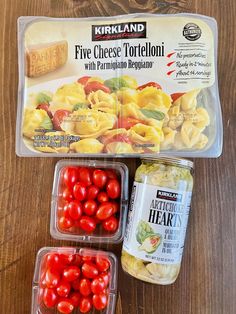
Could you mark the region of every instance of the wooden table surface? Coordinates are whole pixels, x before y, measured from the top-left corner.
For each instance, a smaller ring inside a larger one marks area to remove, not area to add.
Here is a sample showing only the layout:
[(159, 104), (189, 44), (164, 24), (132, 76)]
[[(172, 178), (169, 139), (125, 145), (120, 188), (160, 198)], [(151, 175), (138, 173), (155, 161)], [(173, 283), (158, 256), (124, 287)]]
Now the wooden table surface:
[[(236, 313), (236, 221), (235, 217), (236, 199), (235, 144), (236, 130), (235, 126), (236, 72), (236, 0), (219, 1), (215, 0), (182, 0), (178, 1), (166, 0), (162, 1), (146, 0), (83, 0), (79, 1), (67, 0), (1, 0), (0, 36), (1, 50), (1, 71), (0, 84), (1, 106), (0, 123), (1, 127), (0, 150), (0, 261), (0, 294), (1, 298), (0, 313), (7, 314), (30, 314), (31, 294), (31, 285), (36, 253), (41, 247), (74, 244), (54, 240), (50, 237), (49, 230), (50, 200), (54, 167), (58, 158), (17, 158), (15, 152), (16, 101), (18, 78), (16, 32), (16, 18), (22, 15), (40, 15), (62, 17), (94, 16), (123, 14), (133, 12), (177, 13), (186, 11), (214, 16), (219, 23), (219, 44), (218, 67), (220, 92), (224, 124), (224, 146), (223, 155), (217, 159), (195, 159), (195, 186), (184, 257), (181, 272), (175, 284), (168, 286), (157, 286), (143, 283), (126, 275), (119, 266), (119, 290), (116, 314), (190, 314), (232, 314)], [(124, 160), (129, 167), (131, 183), (139, 160)], [(121, 245), (101, 245), (120, 256)]]

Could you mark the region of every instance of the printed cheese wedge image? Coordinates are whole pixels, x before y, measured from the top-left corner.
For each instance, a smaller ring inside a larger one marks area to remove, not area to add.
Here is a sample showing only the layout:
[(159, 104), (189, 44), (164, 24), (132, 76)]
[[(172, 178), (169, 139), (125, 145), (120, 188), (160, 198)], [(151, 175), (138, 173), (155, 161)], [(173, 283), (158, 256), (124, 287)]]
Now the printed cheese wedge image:
[(25, 56), (26, 62), (26, 75), (29, 77), (38, 77), (53, 71), (62, 66), (66, 63), (68, 56), (68, 45), (67, 41), (57, 41), (59, 42), (54, 42), (36, 45), (30, 46), (26, 48)]

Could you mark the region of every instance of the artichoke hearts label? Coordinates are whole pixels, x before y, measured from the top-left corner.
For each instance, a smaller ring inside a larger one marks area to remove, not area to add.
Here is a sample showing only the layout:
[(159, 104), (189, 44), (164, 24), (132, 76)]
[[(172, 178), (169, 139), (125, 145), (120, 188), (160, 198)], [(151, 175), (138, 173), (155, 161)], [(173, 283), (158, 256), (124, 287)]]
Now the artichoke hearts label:
[(191, 192), (187, 192), (183, 189), (177, 190), (135, 182), (134, 183), (131, 198), (127, 225), (124, 242), (124, 250), (130, 254), (145, 261), (163, 264), (176, 264), (181, 262), (188, 219), (191, 199)]

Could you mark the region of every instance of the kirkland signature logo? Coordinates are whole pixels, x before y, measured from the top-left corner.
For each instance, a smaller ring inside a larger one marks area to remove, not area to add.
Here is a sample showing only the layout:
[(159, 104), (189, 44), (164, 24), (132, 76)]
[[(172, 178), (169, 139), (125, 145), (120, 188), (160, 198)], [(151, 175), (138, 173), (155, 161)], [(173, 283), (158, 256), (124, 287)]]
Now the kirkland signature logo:
[(178, 193), (168, 192), (170, 191), (157, 190), (157, 194), (156, 196), (157, 198), (166, 200), (178, 202), (182, 202), (182, 194)]
[(92, 25), (92, 41), (114, 40), (118, 39), (135, 38), (146, 38), (146, 22), (131, 22), (127, 23), (112, 24), (100, 25)]

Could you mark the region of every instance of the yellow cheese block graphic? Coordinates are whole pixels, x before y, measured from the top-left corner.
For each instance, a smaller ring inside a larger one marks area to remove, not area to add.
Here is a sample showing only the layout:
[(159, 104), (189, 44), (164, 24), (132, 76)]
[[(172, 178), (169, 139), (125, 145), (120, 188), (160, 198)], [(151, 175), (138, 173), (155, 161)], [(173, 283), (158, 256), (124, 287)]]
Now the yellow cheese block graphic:
[(26, 76), (31, 77), (38, 77), (53, 71), (62, 66), (66, 63), (68, 56), (68, 45), (67, 41), (57, 41), (59, 42), (54, 42), (36, 45), (30, 46), (26, 48), (25, 59), (26, 57)]

